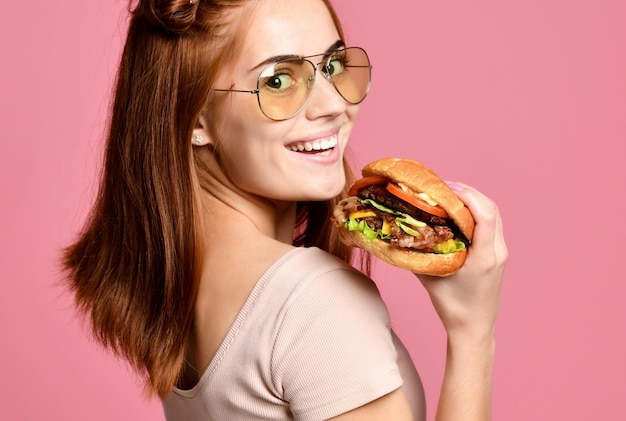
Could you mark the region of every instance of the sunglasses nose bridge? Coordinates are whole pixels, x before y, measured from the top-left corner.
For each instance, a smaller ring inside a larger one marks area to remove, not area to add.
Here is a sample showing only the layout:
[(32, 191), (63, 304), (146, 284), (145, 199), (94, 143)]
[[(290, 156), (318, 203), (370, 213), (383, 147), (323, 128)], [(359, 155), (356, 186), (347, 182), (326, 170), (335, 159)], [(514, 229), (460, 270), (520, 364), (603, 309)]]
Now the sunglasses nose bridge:
[(316, 64), (312, 63), (314, 68), (316, 72), (319, 71), (328, 82), (332, 83), (332, 78), (329, 70), (328, 63), (327, 61), (323, 61)]

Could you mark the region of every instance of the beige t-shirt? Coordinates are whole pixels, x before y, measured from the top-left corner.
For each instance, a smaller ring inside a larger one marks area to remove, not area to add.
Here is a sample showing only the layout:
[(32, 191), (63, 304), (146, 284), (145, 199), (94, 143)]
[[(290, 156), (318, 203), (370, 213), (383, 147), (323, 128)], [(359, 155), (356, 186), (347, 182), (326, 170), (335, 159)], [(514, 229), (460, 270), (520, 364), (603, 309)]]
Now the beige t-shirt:
[(296, 248), (284, 255), (269, 268), (255, 286), (214, 357), (196, 385), (190, 390), (174, 389), (162, 402), (167, 421), (250, 420), (323, 420), (359, 407), (400, 387), (402, 383), (387, 310), (374, 283), (364, 275), (333, 256), (316, 248)]

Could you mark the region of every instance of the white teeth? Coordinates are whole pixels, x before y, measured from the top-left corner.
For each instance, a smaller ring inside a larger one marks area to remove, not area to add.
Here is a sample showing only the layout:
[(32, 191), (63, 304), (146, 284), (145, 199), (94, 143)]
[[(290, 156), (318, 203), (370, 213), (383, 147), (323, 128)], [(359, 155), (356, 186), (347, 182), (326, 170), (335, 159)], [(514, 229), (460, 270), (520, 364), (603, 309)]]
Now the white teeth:
[(290, 145), (289, 149), (296, 152), (300, 151), (322, 151), (330, 149), (337, 145), (337, 140), (334, 136), (332, 138), (319, 141), (300, 143), (296, 145)]

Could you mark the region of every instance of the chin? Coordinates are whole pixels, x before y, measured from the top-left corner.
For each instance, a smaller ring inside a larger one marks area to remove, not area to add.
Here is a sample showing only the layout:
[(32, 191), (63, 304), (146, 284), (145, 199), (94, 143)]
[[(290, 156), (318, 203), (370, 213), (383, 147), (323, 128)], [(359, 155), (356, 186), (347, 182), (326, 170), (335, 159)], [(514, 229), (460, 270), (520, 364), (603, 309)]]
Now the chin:
[(332, 199), (336, 197), (341, 194), (344, 188), (345, 184), (345, 178), (342, 173), (341, 179), (336, 182), (323, 186), (316, 186), (318, 187), (315, 192), (311, 191), (314, 194), (306, 200), (311, 201), (323, 201)]

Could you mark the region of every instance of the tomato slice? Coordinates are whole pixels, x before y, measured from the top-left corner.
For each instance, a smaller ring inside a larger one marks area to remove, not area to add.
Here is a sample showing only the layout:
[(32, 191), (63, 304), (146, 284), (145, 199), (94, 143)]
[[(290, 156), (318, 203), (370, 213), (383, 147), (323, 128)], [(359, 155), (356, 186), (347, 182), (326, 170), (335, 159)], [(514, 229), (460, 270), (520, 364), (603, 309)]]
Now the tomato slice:
[(386, 186), (388, 191), (395, 196), (420, 209), (433, 215), (445, 218), (449, 217), (448, 213), (439, 205), (434, 206), (430, 204), (418, 197), (404, 191), (402, 188), (395, 184), (390, 183)]
[(348, 192), (349, 196), (357, 196), (358, 191), (363, 188), (372, 185), (381, 184), (385, 184), (389, 183), (389, 179), (383, 176), (373, 175), (375, 176), (370, 176), (366, 177), (356, 180), (350, 188)]

